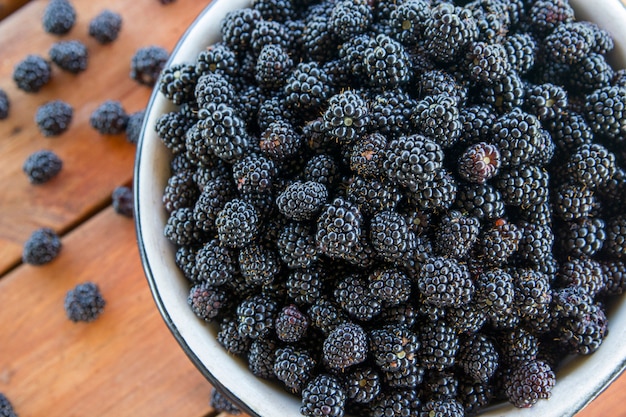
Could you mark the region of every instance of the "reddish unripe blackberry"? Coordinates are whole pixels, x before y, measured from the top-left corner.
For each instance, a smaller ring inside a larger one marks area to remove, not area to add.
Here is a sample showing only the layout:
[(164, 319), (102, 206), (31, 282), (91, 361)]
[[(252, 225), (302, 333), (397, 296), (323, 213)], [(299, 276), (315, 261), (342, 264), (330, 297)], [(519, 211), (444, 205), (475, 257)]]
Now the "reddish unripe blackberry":
[(496, 175), (501, 165), (500, 153), (497, 146), (484, 142), (480, 142), (467, 148), (459, 158), (458, 165), (459, 174), (465, 179), (471, 182), (483, 183), (490, 179)]
[(366, 333), (360, 325), (350, 322), (346, 322), (334, 328), (328, 335), (323, 343), (323, 360), (325, 365), (334, 370), (344, 371), (348, 367), (356, 365), (363, 362), (367, 358), (368, 352), (368, 338)]
[(474, 285), (467, 266), (453, 259), (441, 257), (430, 257), (421, 266), (417, 279), (418, 288), (420, 292), (425, 298), (426, 303), (439, 307), (457, 307), (461, 305), (469, 303), (474, 292)]
[(508, 400), (515, 406), (519, 408), (527, 408), (532, 406), (540, 399), (548, 399), (551, 395), (551, 391), (556, 382), (554, 372), (548, 364), (542, 361), (535, 360), (521, 362), (514, 366), (505, 381), (505, 390)]
[(226, 305), (227, 299), (227, 293), (222, 289), (213, 286), (206, 282), (202, 282), (195, 285), (190, 289), (188, 296), (187, 301), (190, 306), (192, 311), (201, 319), (208, 322), (213, 321), (219, 314), (221, 309)]
[(322, 373), (318, 375), (310, 381), (302, 391), (302, 405), (300, 409), (300, 413), (308, 417), (322, 416), (335, 417), (343, 417), (346, 399), (345, 387), (337, 377)]
[(292, 343), (301, 340), (304, 336), (309, 325), (309, 320), (307, 316), (299, 310), (297, 306), (292, 304), (284, 307), (277, 315), (275, 323), (275, 329), (278, 339), (284, 342)]
[(567, 0), (538, 0), (532, 4), (527, 13), (531, 28), (536, 34), (543, 37), (553, 31), (553, 29), (565, 23), (574, 21), (575, 17), (574, 11)]

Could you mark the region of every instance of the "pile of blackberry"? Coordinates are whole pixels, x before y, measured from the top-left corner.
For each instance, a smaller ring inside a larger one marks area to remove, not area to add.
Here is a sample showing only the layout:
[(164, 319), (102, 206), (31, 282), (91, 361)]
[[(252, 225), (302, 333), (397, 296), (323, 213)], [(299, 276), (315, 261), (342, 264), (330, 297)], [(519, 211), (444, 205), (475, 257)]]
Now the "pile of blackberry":
[(606, 310), (625, 289), (626, 221), (620, 209), (626, 201), (626, 129), (626, 84), (605, 58), (614, 46), (610, 35), (593, 23), (577, 20), (567, 0), (476, 0), (459, 2), (419, 0), (255, 0), (250, 7), (228, 13), (221, 23), (222, 39), (192, 61), (165, 68), (156, 88), (178, 108), (159, 117), (156, 130), (172, 155), (171, 178), (164, 193), (165, 236), (177, 246), (176, 263), (189, 281), (191, 307), (199, 318), (220, 327), (219, 342), (247, 362), (253, 374), (273, 381), (301, 398), (304, 416), (459, 416), (476, 414), (489, 405), (506, 400), (520, 408), (549, 397), (562, 357), (591, 354), (600, 347), (608, 331)]

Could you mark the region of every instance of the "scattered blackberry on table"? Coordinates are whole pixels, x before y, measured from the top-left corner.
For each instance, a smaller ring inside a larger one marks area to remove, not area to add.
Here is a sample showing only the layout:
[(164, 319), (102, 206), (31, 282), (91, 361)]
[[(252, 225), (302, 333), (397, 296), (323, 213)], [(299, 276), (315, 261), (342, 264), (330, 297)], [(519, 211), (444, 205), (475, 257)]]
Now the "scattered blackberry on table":
[(27, 176), (31, 184), (38, 185), (44, 184), (59, 174), (63, 166), (63, 162), (57, 154), (49, 150), (41, 150), (30, 154), (22, 165), (22, 169)]
[(137, 144), (141, 136), (141, 130), (143, 125), (145, 114), (145, 109), (143, 109), (138, 111), (134, 112), (129, 115), (128, 120), (125, 131), (127, 141), (132, 144)]
[(77, 40), (68, 40), (54, 43), (50, 48), (48, 53), (51, 61), (63, 70), (76, 74), (86, 70), (88, 65), (88, 50), (85, 44)]
[(50, 63), (39, 55), (31, 54), (28, 55), (14, 66), (12, 77), (18, 88), (23, 91), (29, 93), (36, 93), (51, 80), (52, 73)]
[(163, 47), (152, 45), (150, 46), (142, 47), (136, 50), (131, 58), (130, 68), (130, 77), (141, 85), (154, 86), (156, 83), (166, 62), (169, 57), (169, 53)]
[(342, 383), (337, 377), (328, 374), (322, 373), (311, 380), (305, 387), (302, 392), (302, 405), (299, 411), (305, 416), (312, 417), (321, 415), (331, 417), (340, 417), (344, 415), (344, 411), (346, 399), (346, 393)]
[(36, 266), (47, 264), (57, 257), (62, 247), (61, 240), (55, 231), (47, 227), (43, 227), (34, 231), (24, 244), (22, 254), (22, 261), (28, 264)]
[(551, 397), (551, 391), (555, 384), (555, 376), (554, 372), (548, 364), (542, 361), (535, 360), (521, 362), (515, 365), (508, 376), (505, 380), (505, 392), (510, 402), (515, 406), (519, 408), (526, 408), (530, 407), (540, 399), (545, 399)]
[(91, 322), (97, 319), (102, 313), (106, 303), (97, 284), (90, 282), (86, 282), (77, 285), (66, 293), (64, 300), (64, 306), (67, 317), (74, 322)]
[(334, 370), (344, 371), (348, 368), (359, 364), (366, 360), (368, 353), (368, 338), (366, 332), (360, 325), (350, 322), (346, 322), (335, 327), (327, 336), (323, 343), (323, 360), (325, 365)]
[(104, 135), (112, 135), (124, 133), (127, 126), (129, 117), (122, 105), (119, 101), (111, 100), (107, 100), (99, 105), (90, 115), (90, 125), (100, 133)]
[(73, 107), (67, 103), (60, 100), (52, 100), (40, 106), (35, 115), (35, 121), (41, 133), (45, 136), (55, 136), (59, 135), (68, 129), (72, 119), (73, 113)]
[(474, 292), (474, 284), (470, 276), (470, 273), (466, 265), (457, 261), (458, 260), (442, 257), (431, 257), (426, 260), (421, 267), (417, 279), (418, 288), (420, 292), (424, 297), (426, 303), (438, 307), (457, 307), (470, 302)]
[[(231, 400), (223, 394), (220, 391), (213, 387), (211, 390), (211, 394), (209, 403), (212, 408), (219, 412), (224, 412), (233, 415), (237, 415), (241, 414), (241, 410), (237, 406), (233, 404)], [(162, 4), (168, 4), (176, 0), (160, 0)]]
[(0, 88), (0, 120), (3, 120), (7, 118), (9, 114), (10, 104), (10, 102), (8, 96), (4, 90)]
[(134, 206), (133, 193), (131, 188), (127, 186), (118, 186), (113, 190), (111, 198), (112, 198), (112, 205), (115, 212), (126, 217), (132, 218), (134, 214)]
[(122, 15), (107, 9), (101, 12), (90, 20), (88, 31), (89, 35), (101, 44), (107, 44), (116, 40), (121, 29), (122, 23)]
[(46, 6), (42, 18), (43, 29), (48, 33), (56, 35), (62, 35), (68, 33), (74, 25), (76, 21), (76, 10), (69, 0), (50, 0)]

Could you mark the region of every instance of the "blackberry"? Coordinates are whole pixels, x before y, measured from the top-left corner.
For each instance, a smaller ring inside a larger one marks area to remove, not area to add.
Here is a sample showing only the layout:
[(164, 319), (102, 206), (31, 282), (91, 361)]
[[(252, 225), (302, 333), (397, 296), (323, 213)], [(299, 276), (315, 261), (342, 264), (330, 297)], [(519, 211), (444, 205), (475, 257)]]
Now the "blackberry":
[(304, 387), (306, 387), (308, 382), (313, 376), (313, 371), (317, 364), (315, 360), (307, 350), (303, 349), (298, 349), (292, 346), (288, 345), (287, 346), (276, 349), (274, 367), (274, 373), (278, 379), (284, 384), (287, 389), (294, 393), (301, 393)]
[(567, 222), (559, 228), (559, 245), (562, 251), (570, 256), (593, 256), (602, 249), (605, 238), (606, 240), (605, 223), (602, 219), (590, 219), (584, 218), (575, 221)]
[(364, 68), (369, 84), (374, 87), (391, 88), (399, 86), (408, 82), (411, 76), (410, 71), (411, 66), (409, 57), (404, 47), (392, 38), (384, 34), (379, 34), (374, 39), (372, 43), (366, 50), (363, 58)]
[(593, 140), (593, 132), (591, 128), (587, 123), (582, 115), (569, 111), (564, 111), (555, 119), (547, 122), (547, 127), (551, 134), (557, 148), (564, 153), (568, 154), (573, 152), (580, 146), (584, 144), (590, 144)]
[(571, 71), (571, 77), (569, 81), (570, 89), (585, 93), (589, 93), (609, 86), (614, 76), (614, 71), (603, 55), (591, 53), (572, 66)]
[(553, 207), (554, 213), (558, 215), (563, 221), (572, 221), (592, 216), (599, 204), (594, 192), (588, 188), (581, 188), (574, 184), (563, 184), (554, 195)]
[(547, 83), (530, 86), (525, 95), (525, 107), (529, 113), (533, 114), (543, 123), (554, 119), (567, 108), (567, 92), (563, 87), (553, 84)]
[(267, 193), (271, 192), (272, 186), (272, 181), (276, 173), (276, 169), (274, 163), (269, 159), (259, 155), (252, 154), (243, 157), (242, 159), (234, 163), (232, 167), (234, 182), (238, 191), (242, 194)]
[(169, 100), (176, 105), (180, 105), (191, 100), (194, 96), (195, 87), (199, 77), (193, 64), (181, 63), (165, 67), (162, 71), (158, 83), (159, 91)]
[(483, 142), (479, 142), (467, 148), (459, 158), (458, 165), (459, 174), (465, 179), (471, 182), (475, 182), (480, 184), (490, 179), (496, 175), (501, 165), (501, 160), (500, 153), (497, 146)]
[(102, 11), (90, 20), (88, 31), (89, 35), (101, 44), (107, 44), (116, 40), (121, 29), (122, 23), (122, 15), (107, 9)]
[(278, 255), (275, 251), (257, 244), (250, 244), (240, 249), (238, 257), (239, 270), (246, 282), (251, 286), (255, 286), (271, 284), (280, 271), (280, 265)]
[(271, 297), (262, 293), (249, 296), (239, 303), (236, 308), (236, 314), (238, 318), (238, 328), (240, 335), (249, 337), (252, 339), (257, 339), (264, 336), (273, 329), (278, 307), (276, 301)]
[(491, 318), (500, 316), (513, 306), (515, 294), (515, 288), (513, 280), (510, 274), (503, 269), (495, 268), (478, 274), (475, 279), (475, 286), (476, 288), (474, 298), (475, 303), (481, 311), (483, 311)]
[(465, 415), (475, 415), (488, 406), (492, 401), (494, 394), (494, 388), (490, 383), (484, 384), (480, 382), (476, 382), (467, 377), (461, 377), (459, 383), (457, 400), (461, 403), (465, 410)]
[(464, 258), (477, 240), (480, 229), (480, 223), (478, 219), (474, 217), (463, 215), (460, 211), (453, 210), (442, 217), (438, 228), (435, 233), (435, 249), (438, 254), (449, 258), (460, 259)]
[(241, 8), (243, 9), (234, 10), (227, 13), (221, 23), (220, 28), (222, 38), (224, 43), (237, 52), (244, 52), (250, 47), (252, 32), (257, 22), (262, 20), (262, 15), (258, 10), (251, 8)]
[(237, 114), (233, 108), (224, 104), (209, 103), (205, 108), (201, 109), (200, 113), (205, 117), (199, 123), (203, 138), (205, 139), (213, 154), (228, 163), (233, 163), (242, 158), (250, 143), (250, 139), (245, 129), (245, 123)]
[(493, 125), (493, 132), (495, 139), (495, 143), (499, 149), (503, 166), (516, 166), (528, 162), (538, 151), (541, 124), (538, 118), (517, 108), (499, 117)]
[(455, 399), (443, 399), (439, 400), (432, 400), (424, 403), (420, 409), (419, 417), (428, 417), (433, 415), (445, 417), (461, 417), (465, 415), (463, 405)]
[(358, 249), (360, 245), (360, 238), (362, 233), (363, 217), (357, 207), (344, 199), (340, 198), (335, 198), (322, 212), (317, 221), (317, 230), (315, 236), (315, 241), (320, 251), (326, 255), (334, 258), (338, 257), (341, 258)]
[(400, 202), (402, 195), (398, 187), (387, 181), (367, 180), (359, 176), (355, 176), (350, 181), (346, 195), (349, 201), (355, 204), (364, 216), (370, 216), (383, 211), (392, 211), (397, 207)]
[(7, 118), (9, 114), (10, 104), (10, 102), (8, 96), (4, 90), (0, 89), (0, 120), (3, 120)]
[(224, 178), (217, 178), (208, 181), (199, 195), (194, 205), (193, 213), (195, 221), (199, 228), (206, 231), (214, 230), (215, 224), (215, 220), (219, 212), (224, 208), (225, 204), (233, 198), (235, 193), (231, 182)]
[(567, 0), (538, 0), (531, 5), (527, 13), (530, 26), (533, 32), (542, 37), (550, 33), (557, 27), (565, 23), (573, 22), (575, 18), (574, 11)]
[(91, 322), (97, 319), (102, 313), (106, 303), (97, 284), (90, 282), (86, 282), (77, 285), (66, 293), (64, 300), (64, 308), (68, 319), (74, 322)]
[[(331, 28), (331, 23), (328, 18), (330, 14), (330, 10), (328, 13), (322, 13), (321, 15), (311, 14), (307, 17), (304, 29), (302, 33), (301, 46), (304, 59), (320, 63), (331, 61), (337, 54), (337, 45), (339, 41), (335, 33)], [(329, 6), (333, 4), (328, 3)]]
[(34, 54), (28, 55), (14, 67), (12, 77), (18, 88), (23, 91), (29, 93), (36, 93), (51, 80), (52, 73), (50, 63), (42, 57)]
[(165, 48), (159, 46), (151, 45), (136, 50), (131, 58), (130, 78), (143, 85), (151, 86), (155, 85), (169, 57), (169, 54)]
[(594, 189), (600, 187), (609, 182), (615, 173), (616, 169), (615, 162), (615, 155), (602, 145), (595, 143), (581, 145), (571, 156), (567, 164), (567, 169), (573, 180), (579, 184)]
[(278, 95), (276, 96), (265, 97), (259, 105), (256, 117), (256, 122), (261, 132), (267, 130), (271, 123), (281, 121), (288, 123), (295, 119), (290, 110), (287, 109), (283, 95)]
[(398, 4), (390, 13), (388, 23), (390, 35), (405, 46), (411, 47), (421, 39), (426, 28), (426, 23), (430, 13), (430, 8), (428, 3), (422, 0), (413, 0)]
[(60, 41), (53, 44), (50, 48), (48, 53), (51, 61), (63, 70), (76, 74), (86, 70), (88, 65), (88, 49), (83, 42), (76, 40), (69, 40), (67, 41)]
[(419, 185), (434, 179), (437, 171), (441, 168), (444, 157), (443, 151), (440, 145), (433, 141), (419, 134), (415, 134), (407, 137), (403, 137), (393, 140), (388, 144), (386, 157), (383, 163), (383, 168), (388, 178), (393, 181), (397, 182), (401, 185), (409, 188), (417, 189)]
[(583, 22), (569, 22), (558, 26), (544, 39), (543, 44), (545, 51), (550, 58), (556, 62), (571, 64), (578, 62), (588, 55), (595, 43), (594, 34), (590, 27)]
[(591, 297), (595, 297), (599, 293), (603, 292), (606, 279), (602, 265), (597, 261), (587, 258), (574, 258), (563, 263), (560, 267), (556, 277), (559, 284), (564, 287), (570, 286), (583, 288)]
[[(224, 412), (233, 415), (237, 415), (241, 413), (240, 409), (232, 403), (230, 399), (220, 392), (220, 391), (213, 387), (211, 390), (211, 395), (209, 405), (218, 412)], [(162, 4), (168, 4), (176, 0), (160, 0)]]
[(606, 136), (611, 139), (618, 141), (624, 139), (625, 135), (621, 122), (624, 119), (625, 113), (624, 109), (626, 105), (626, 88), (617, 86), (608, 86), (594, 91), (585, 97), (584, 115), (589, 125), (592, 129), (594, 133)]
[(330, 96), (332, 91), (329, 76), (321, 67), (317, 62), (303, 62), (296, 65), (290, 76), (288, 77), (283, 90), (285, 94), (285, 102), (288, 108), (295, 113), (304, 117), (311, 115), (315, 115)]
[(337, 303), (343, 310), (349, 316), (360, 321), (369, 321), (380, 314), (382, 307), (382, 303), (380, 299), (374, 295), (365, 278), (357, 274), (350, 274), (337, 282), (334, 289), (333, 294)]
[(533, 269), (519, 268), (511, 270), (511, 274), (515, 287), (515, 298), (514, 303), (518, 311), (523, 318), (529, 318), (533, 319), (540, 315), (542, 311), (548, 307), (552, 298), (550, 281), (547, 275)]
[(554, 386), (556, 381), (554, 372), (548, 364), (542, 361), (536, 360), (522, 362), (514, 366), (505, 380), (505, 390), (508, 400), (515, 406), (519, 408), (527, 408), (532, 406), (540, 399), (548, 399), (551, 395), (551, 391)]
[(461, 112), (467, 99), (468, 92), (467, 86), (462, 81), (457, 79), (454, 75), (441, 69), (432, 69), (424, 72), (419, 78), (417, 88), (418, 95), (423, 98), (430, 96), (435, 96), (444, 95), (449, 96), (455, 99)]
[(349, 367), (357, 365), (366, 360), (368, 353), (368, 338), (366, 333), (360, 325), (349, 322), (345, 322), (335, 327), (328, 335), (323, 343), (323, 360), (325, 365), (331, 369), (343, 371)]
[(346, 317), (343, 311), (338, 304), (323, 296), (322, 296), (313, 303), (309, 308), (307, 312), (311, 321), (312, 326), (322, 331), (326, 336), (335, 328), (346, 321)]
[(405, 218), (401, 215), (395, 212), (389, 211), (381, 211), (373, 216), (370, 222), (369, 228), (370, 232), (369, 236), (371, 244), (374, 249), (385, 261), (401, 263), (406, 260), (415, 248), (416, 244), (415, 240), (415, 236), (410, 230)]
[(514, 33), (509, 35), (503, 40), (503, 45), (506, 51), (506, 55), (512, 70), (522, 75), (528, 73), (533, 67), (536, 61), (537, 56), (537, 43), (531, 34), (527, 33)]
[(393, 138), (404, 135), (409, 135), (411, 130), (410, 124), (410, 120), (413, 108), (416, 104), (415, 100), (409, 94), (398, 88), (397, 89), (385, 90), (376, 94), (368, 100), (371, 120), (370, 123), (371, 130), (383, 135), (389, 135)]
[(326, 187), (319, 183), (311, 181), (302, 182), (296, 181), (288, 186), (276, 199), (276, 204), (281, 213), (290, 218), (297, 221), (301, 221), (310, 219), (316, 215), (322, 208), (326, 202), (328, 194)]
[(107, 100), (99, 105), (90, 115), (90, 125), (101, 134), (106, 135), (112, 135), (124, 133), (128, 123), (128, 115), (120, 102), (113, 100)]
[(2, 393), (0, 393), (0, 414), (4, 417), (18, 417), (14, 410), (13, 406), (7, 397)]
[(22, 254), (22, 261), (25, 263), (36, 266), (44, 265), (54, 260), (60, 252), (62, 245), (60, 238), (55, 231), (47, 227), (43, 227), (36, 230), (32, 233), (24, 244)]
[(213, 286), (208, 282), (202, 282), (191, 287), (187, 298), (187, 302), (196, 316), (207, 322), (213, 321), (220, 313), (227, 303), (227, 293), (222, 289)]
[(312, 304), (320, 298), (323, 290), (324, 285), (322, 271), (318, 268), (313, 267), (302, 270), (295, 270), (290, 273), (285, 284), (287, 288), (288, 295), (297, 305)]
[(366, 366), (364, 367), (355, 369), (347, 373), (344, 378), (345, 388), (347, 400), (354, 403), (363, 404), (367, 404), (372, 402), (377, 397), (381, 390), (381, 379), (380, 374), (372, 367)]
[(288, 52), (293, 41), (291, 33), (285, 25), (276, 21), (261, 20), (256, 22), (251, 33), (250, 43), (253, 54), (258, 57), (258, 56), (265, 45), (271, 44), (279, 46)]
[(534, 165), (522, 165), (517, 167), (513, 167), (507, 170), (502, 171), (495, 179), (495, 187), (502, 195), (505, 204), (516, 206), (527, 206), (540, 204), (548, 200), (548, 187), (549, 175), (546, 170)]
[(415, 389), (398, 389), (396, 390), (382, 391), (374, 400), (370, 405), (369, 410), (371, 417), (391, 417), (412, 416), (416, 415), (420, 408), (420, 400)]
[(217, 74), (221, 75), (230, 82), (234, 82), (236, 77), (240, 72), (239, 64), (236, 53), (230, 46), (223, 42), (218, 42), (208, 46), (197, 55), (195, 65), (195, 70), (199, 77), (209, 74)]
[(316, 246), (315, 235), (308, 225), (293, 221), (289, 223), (281, 229), (276, 242), (277, 249), (283, 262), (290, 268), (294, 269), (299, 268), (308, 268), (317, 261), (319, 254)]
[(459, 141), (461, 143), (469, 145), (484, 141), (484, 138), (491, 136), (491, 129), (496, 120), (496, 112), (490, 105), (472, 105), (470, 106), (465, 106), (460, 108), (459, 113), (459, 120), (461, 124), (461, 131)]
[(533, 333), (520, 326), (498, 333), (498, 340), (501, 356), (500, 355), (502, 366), (509, 366), (513, 364), (536, 359), (539, 351), (539, 338)]
[(334, 138), (338, 143), (344, 145), (353, 143), (364, 134), (368, 127), (370, 120), (368, 107), (366, 102), (358, 93), (351, 90), (346, 90), (329, 98), (327, 110), (323, 113), (324, 129), (330, 137)]
[(275, 359), (275, 353), (278, 346), (278, 341), (270, 336), (262, 337), (252, 340), (248, 352), (248, 367), (253, 374), (258, 377), (270, 380), (276, 377), (273, 370)]
[(492, 84), (496, 82), (506, 75), (511, 70), (506, 48), (502, 44), (496, 43), (488, 43), (479, 41), (470, 43), (465, 58), (468, 63), (468, 72), (470, 79), (482, 84)]
[(386, 307), (393, 306), (397, 306), (408, 301), (411, 295), (411, 289), (412, 283), (409, 277), (399, 269), (377, 269), (368, 276), (368, 283), (371, 293), (382, 301)]
[(600, 262), (600, 265), (605, 278), (604, 286), (602, 294), (613, 295), (618, 295), (623, 293), (626, 288), (626, 266), (623, 261), (604, 261)]
[(275, 329), (278, 339), (282, 341), (291, 343), (300, 341), (304, 337), (309, 325), (309, 320), (307, 316), (299, 310), (296, 305), (290, 304), (292, 305), (285, 306), (277, 315), (275, 323)]
[(346, 394), (343, 385), (338, 378), (327, 374), (321, 373), (311, 380), (302, 391), (302, 405), (299, 412), (305, 416), (311, 417), (322, 415), (330, 417), (343, 417), (346, 399)]
[(55, 136), (59, 135), (68, 129), (72, 119), (73, 113), (73, 109), (71, 105), (60, 100), (52, 100), (40, 106), (35, 115), (35, 121), (41, 133), (45, 136)]
[(183, 246), (179, 247), (176, 251), (175, 258), (175, 262), (178, 268), (180, 269), (187, 280), (193, 283), (199, 281), (198, 274), (198, 270), (196, 262), (196, 254), (198, 249), (194, 244), (189, 246)]
[(220, 241), (225, 245), (236, 248), (241, 248), (252, 242), (257, 236), (259, 224), (259, 218), (257, 212), (254, 206), (242, 199), (235, 198), (226, 203), (215, 219), (215, 223)]
[(417, 353), (420, 348), (420, 344), (417, 334), (401, 325), (389, 325), (382, 328), (372, 330), (369, 334), (369, 344), (371, 354), (377, 366), (384, 372), (400, 372), (417, 363), (418, 359)]
[(266, 44), (261, 50), (257, 59), (255, 70), (255, 79), (260, 86), (267, 89), (280, 89), (284, 84), (293, 67), (293, 61), (287, 52), (280, 46), (272, 44)]
[(287, 21), (295, 15), (295, 8), (291, 1), (279, 0), (255, 0), (253, 3), (252, 8), (260, 12), (264, 20), (273, 20), (281, 22)]
[(198, 199), (199, 191), (190, 171), (183, 171), (173, 175), (169, 178), (163, 193), (162, 201), (165, 208), (169, 213), (177, 209), (184, 207), (193, 207), (197, 199)]
[(43, 11), (42, 22), (44, 30), (48, 33), (56, 35), (62, 35), (68, 33), (74, 25), (76, 21), (76, 11), (73, 5), (67, 0), (50, 0)]
[(302, 138), (291, 123), (280, 119), (271, 122), (263, 132), (260, 139), (259, 145), (262, 153), (277, 162), (285, 161), (297, 155), (302, 145)]
[(459, 113), (456, 100), (452, 97), (446, 94), (441, 94), (433, 96), (427, 96), (422, 100), (418, 102), (414, 110), (412, 119), (419, 132), (425, 136), (431, 138), (443, 148), (449, 148), (457, 142), (460, 136), (461, 130), (461, 123), (459, 119)]
[(517, 251), (519, 243), (522, 238), (523, 229), (521, 229), (513, 223), (510, 223), (503, 219), (497, 219), (489, 229), (485, 228), (478, 240), (478, 253), (480, 258), (490, 265), (502, 265), (506, 263), (509, 257)]
[(49, 150), (40, 150), (29, 155), (22, 165), (22, 169), (27, 176), (31, 184), (38, 185), (46, 183), (59, 174), (63, 165), (62, 159), (53, 152)]
[(419, 355), (422, 363), (427, 369), (433, 369), (440, 372), (454, 365), (459, 347), (459, 340), (458, 336), (453, 328), (441, 322), (427, 322), (422, 326), (420, 334), (421, 346)]
[(431, 13), (426, 22), (426, 28), (424, 34), (424, 38), (429, 46), (428, 51), (429, 55), (435, 60), (442, 63), (451, 63), (457, 58), (466, 45), (474, 40), (478, 34), (478, 30), (470, 9), (459, 7), (449, 3), (441, 3), (431, 8)]
[(352, 38), (367, 31), (373, 20), (372, 8), (365, 0), (342, 0), (335, 3), (329, 17), (329, 29), (336, 35), (339, 40), (344, 41)]
[(523, 221), (517, 224), (522, 230), (522, 237), (519, 242), (518, 249), (516, 256), (521, 259), (528, 261), (536, 265), (541, 264), (544, 259), (551, 253), (555, 238), (554, 232), (549, 224), (533, 223)]
[(202, 238), (203, 232), (197, 227), (193, 217), (193, 209), (188, 207), (184, 207), (171, 212), (167, 220), (164, 229), (164, 236), (173, 243), (180, 246), (183, 245), (188, 245), (198, 241)]
[(484, 86), (480, 92), (480, 97), (482, 97), (485, 104), (492, 106), (500, 114), (510, 112), (516, 108), (523, 105), (525, 90), (525, 82), (521, 79), (520, 75), (512, 71), (503, 76), (498, 82), (488, 86)]
[(454, 259), (439, 257), (430, 257), (422, 264), (417, 277), (417, 283), (419, 291), (424, 297), (424, 301), (428, 304), (437, 307), (457, 307), (469, 303), (474, 293), (474, 284), (471, 278), (467, 266)]
[(556, 290), (553, 296), (555, 314), (557, 315), (557, 336), (561, 345), (567, 348), (570, 352), (585, 355), (595, 352), (600, 346), (608, 332), (606, 313), (599, 304), (594, 303), (592, 296), (583, 288), (572, 286)]
[(387, 140), (384, 135), (377, 133), (373, 133), (357, 140), (353, 145), (350, 157), (350, 167), (352, 171), (361, 176), (366, 177), (376, 177), (380, 175), (385, 155), (385, 151), (387, 144)]
[(127, 125), (125, 130), (126, 136), (127, 141), (132, 144), (136, 145), (139, 141), (141, 134), (142, 129), (145, 115), (145, 109), (140, 110), (130, 114), (128, 120)]
[(133, 192), (131, 188), (127, 186), (117, 186), (113, 191), (111, 195), (112, 203), (113, 208), (115, 212), (126, 217), (132, 218), (134, 214), (134, 205)]
[(626, 216), (620, 215), (607, 220), (606, 229), (606, 239), (604, 243), (604, 252), (613, 257), (618, 258), (622, 258), (626, 257)]
[(501, 193), (491, 185), (487, 184), (461, 184), (457, 192), (457, 197), (454, 206), (467, 214), (480, 220), (488, 220), (497, 219), (503, 216), (505, 211), (504, 202)]

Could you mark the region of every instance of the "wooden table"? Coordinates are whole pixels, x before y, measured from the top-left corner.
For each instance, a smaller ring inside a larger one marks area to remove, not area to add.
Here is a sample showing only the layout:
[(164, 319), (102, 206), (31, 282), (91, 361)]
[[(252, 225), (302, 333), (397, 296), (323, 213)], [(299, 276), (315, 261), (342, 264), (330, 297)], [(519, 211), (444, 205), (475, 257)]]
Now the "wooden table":
[[(102, 136), (89, 126), (89, 115), (102, 102), (109, 99), (120, 100), (129, 113), (145, 108), (150, 94), (150, 88), (140, 86), (129, 77), (130, 59), (137, 48), (154, 44), (170, 50), (188, 25), (209, 1), (180, 0), (165, 6), (157, 0), (74, 1), (78, 16), (77, 23), (69, 34), (59, 38), (42, 31), (41, 18), (46, 0), (0, 0), (0, 18), (16, 10), (0, 22), (0, 85), (11, 97), (10, 118), (0, 122), (0, 327), (0, 391), (9, 397), (20, 416), (79, 416), (118, 417), (131, 416), (210, 417), (219, 414), (209, 406), (211, 386), (187, 358), (165, 325), (153, 301), (139, 259), (133, 221), (114, 212), (111, 206), (111, 193), (116, 186), (131, 184), (135, 149), (123, 136)], [(26, 94), (15, 87), (12, 77), (13, 66), (30, 52), (46, 56), (50, 45), (60, 39), (80, 39), (89, 47), (89, 69), (77, 76), (54, 69), (52, 82), (36, 94)], [(66, 292), (77, 284), (91, 280), (99, 285), (107, 303), (104, 314), (93, 323), (73, 323), (66, 318), (62, 302)], [(51, 227), (61, 235), (63, 246), (60, 256), (48, 265), (36, 267), (20, 263), (22, 246), (32, 231), (42, 226)], [(44, 138), (35, 126), (34, 115), (38, 105), (53, 99), (61, 99), (74, 106), (74, 118), (68, 132), (56, 138)], [(61, 174), (46, 185), (32, 186), (20, 167), (30, 153), (44, 148), (53, 150), (65, 161)], [(121, 13), (124, 21), (119, 39), (110, 45), (100, 45), (87, 36), (88, 21), (105, 7)], [(626, 375), (622, 377), (578, 416), (626, 416), (626, 408), (621, 406), (626, 397)]]

